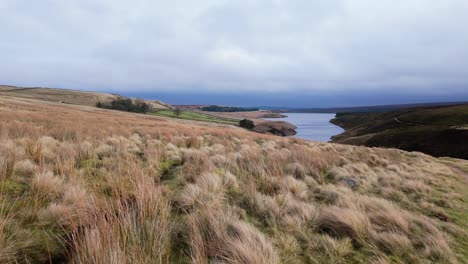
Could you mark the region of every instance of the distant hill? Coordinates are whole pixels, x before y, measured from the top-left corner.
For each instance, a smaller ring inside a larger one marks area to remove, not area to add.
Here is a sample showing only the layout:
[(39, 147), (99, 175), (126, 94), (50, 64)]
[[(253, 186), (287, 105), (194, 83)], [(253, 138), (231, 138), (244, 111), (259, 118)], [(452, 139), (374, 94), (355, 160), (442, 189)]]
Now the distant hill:
[(468, 104), (460, 104), (462, 105), (421, 107), (381, 113), (347, 113), (337, 114), (336, 118), (331, 120), (332, 123), (345, 129), (345, 132), (332, 138), (332, 142), (375, 147), (392, 147), (410, 151), (420, 151), (435, 156), (447, 156), (459, 158), (468, 159)]
[(204, 107), (209, 106), (207, 105), (173, 105), (173, 107), (183, 110), (199, 110)]
[[(0, 85), (0, 96), (8, 96), (31, 99), (70, 104), (94, 106), (99, 102), (103, 103), (107, 103), (118, 98), (126, 98), (117, 94), (93, 92), (53, 88), (31, 87), (21, 87), (5, 85)], [(171, 108), (171, 106), (162, 102), (153, 100), (144, 100), (154, 108), (159, 109), (166, 109)]]
[(411, 108), (421, 107), (436, 106), (444, 106), (464, 104), (468, 103), (468, 102), (438, 102), (434, 103), (424, 103), (406, 104), (384, 105), (369, 106), (347, 107), (318, 108), (303, 108), (283, 107), (261, 106), (260, 109), (276, 111), (282, 112), (297, 113), (327, 113), (350, 112), (354, 113), (361, 112), (385, 112)]
[(206, 106), (201, 108), (202, 111), (215, 112), (242, 112), (259, 111), (259, 109), (257, 108), (238, 107), (227, 106), (213, 105), (209, 105), (211, 106)]
[(238, 107), (234, 106), (214, 105), (174, 105), (174, 107), (176, 107), (182, 110), (197, 110), (209, 112), (244, 112), (259, 111), (259, 108), (253, 107)]

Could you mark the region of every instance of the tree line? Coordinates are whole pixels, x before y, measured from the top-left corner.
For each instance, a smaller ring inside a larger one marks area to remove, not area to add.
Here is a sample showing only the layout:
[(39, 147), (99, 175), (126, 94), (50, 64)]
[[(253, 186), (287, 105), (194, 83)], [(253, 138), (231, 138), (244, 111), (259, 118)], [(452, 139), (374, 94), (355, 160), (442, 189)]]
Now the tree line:
[(241, 112), (256, 111), (260, 110), (257, 108), (239, 107), (224, 106), (214, 105), (209, 105), (211, 106), (206, 106), (201, 108), (202, 111), (217, 112)]
[(140, 100), (134, 100), (127, 98), (117, 98), (108, 103), (101, 102), (97, 102), (96, 107), (100, 108), (111, 109), (122, 111), (140, 113), (146, 113), (152, 109), (151, 105)]

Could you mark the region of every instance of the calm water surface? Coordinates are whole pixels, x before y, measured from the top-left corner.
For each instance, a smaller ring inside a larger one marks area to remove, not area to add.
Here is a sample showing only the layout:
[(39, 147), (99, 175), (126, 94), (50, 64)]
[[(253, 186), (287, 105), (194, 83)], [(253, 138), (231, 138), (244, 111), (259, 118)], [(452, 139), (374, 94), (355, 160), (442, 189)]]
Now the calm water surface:
[(328, 122), (335, 117), (335, 114), (309, 113), (284, 113), (289, 117), (283, 118), (268, 118), (268, 120), (277, 121), (285, 121), (297, 126), (297, 133), (295, 137), (324, 142), (328, 142), (332, 136), (342, 133), (345, 130)]

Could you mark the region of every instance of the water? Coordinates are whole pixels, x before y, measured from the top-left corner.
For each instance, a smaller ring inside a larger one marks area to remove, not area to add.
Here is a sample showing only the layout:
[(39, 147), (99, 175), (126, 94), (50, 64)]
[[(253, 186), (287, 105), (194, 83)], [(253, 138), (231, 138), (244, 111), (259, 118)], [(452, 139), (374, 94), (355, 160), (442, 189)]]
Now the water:
[(329, 121), (335, 117), (335, 114), (311, 113), (283, 113), (289, 117), (283, 118), (267, 118), (267, 120), (276, 121), (285, 121), (297, 126), (297, 133), (295, 137), (311, 140), (319, 141), (324, 142), (328, 142), (333, 136), (341, 133), (345, 131), (341, 128), (330, 123)]

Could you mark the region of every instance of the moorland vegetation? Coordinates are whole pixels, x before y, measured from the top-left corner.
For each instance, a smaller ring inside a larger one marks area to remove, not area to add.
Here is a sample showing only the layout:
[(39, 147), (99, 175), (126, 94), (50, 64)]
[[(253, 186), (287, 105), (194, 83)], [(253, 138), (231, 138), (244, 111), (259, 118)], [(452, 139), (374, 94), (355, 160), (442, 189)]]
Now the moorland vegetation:
[(254, 133), (240, 128), (221, 124), (196, 122), (89, 107), (2, 97), (0, 101), (0, 263), (337, 263), (464, 263), (468, 257), (467, 231), (468, 215), (467, 162), (454, 159), (438, 159), (424, 154), (391, 149), (372, 148), (315, 142)]

